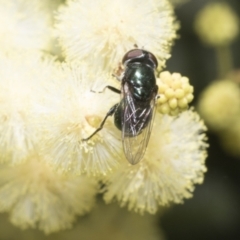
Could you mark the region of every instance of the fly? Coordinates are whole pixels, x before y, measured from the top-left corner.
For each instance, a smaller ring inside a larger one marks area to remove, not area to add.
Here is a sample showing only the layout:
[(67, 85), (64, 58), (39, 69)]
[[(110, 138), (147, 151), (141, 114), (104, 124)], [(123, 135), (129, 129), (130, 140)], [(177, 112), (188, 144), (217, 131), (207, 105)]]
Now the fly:
[(158, 64), (156, 57), (151, 53), (142, 49), (132, 49), (125, 54), (122, 60), (122, 64), (124, 65), (124, 70), (122, 76), (116, 78), (121, 81), (121, 90), (115, 88), (111, 86), (107, 86), (105, 87), (117, 93), (121, 94), (121, 98), (120, 102), (114, 105), (108, 112), (100, 125), (88, 138), (82, 139), (83, 141), (87, 141), (103, 128), (105, 122), (109, 116), (114, 116), (114, 124), (122, 133), (122, 142), (125, 155), (130, 164), (137, 164), (142, 159), (145, 153), (150, 137), (156, 104), (158, 89), (156, 82), (155, 71)]

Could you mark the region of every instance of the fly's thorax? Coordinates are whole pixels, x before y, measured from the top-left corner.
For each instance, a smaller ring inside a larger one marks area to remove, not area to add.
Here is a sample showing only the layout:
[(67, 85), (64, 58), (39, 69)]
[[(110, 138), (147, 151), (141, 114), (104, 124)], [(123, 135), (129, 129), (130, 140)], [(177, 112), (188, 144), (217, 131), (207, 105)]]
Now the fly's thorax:
[(122, 84), (127, 84), (129, 90), (131, 94), (135, 100), (144, 101), (148, 101), (152, 99), (153, 92), (155, 91), (156, 85), (156, 80), (154, 70), (151, 66), (149, 66), (144, 63), (129, 63), (126, 67), (124, 76), (123, 77)]

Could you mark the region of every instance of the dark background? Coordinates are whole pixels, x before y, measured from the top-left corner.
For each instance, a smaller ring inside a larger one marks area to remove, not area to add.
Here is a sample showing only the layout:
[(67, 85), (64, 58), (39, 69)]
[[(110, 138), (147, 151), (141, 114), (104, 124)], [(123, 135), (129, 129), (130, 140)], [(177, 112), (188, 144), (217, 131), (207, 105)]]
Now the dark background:
[[(208, 170), (205, 176), (205, 182), (201, 185), (197, 185), (192, 199), (186, 200), (183, 205), (176, 205), (167, 210), (161, 220), (161, 226), (165, 232), (166, 236), (168, 240), (209, 240), (235, 240), (240, 239), (240, 158), (233, 157), (223, 150), (216, 135), (208, 130), (209, 145), (208, 156), (206, 163)], [(174, 72), (180, 72), (183, 76), (188, 76), (195, 90), (193, 106), (197, 104), (200, 94), (209, 83), (217, 78), (217, 70), (216, 57), (214, 49), (203, 45), (193, 29), (193, 23), (197, 12), (209, 2), (219, 2), (221, 1), (203, 0), (190, 0), (190, 1), (176, 8), (176, 14), (182, 28), (179, 30), (180, 38), (176, 42), (173, 48), (172, 56), (167, 63), (167, 70)], [(233, 55), (235, 69), (240, 68), (240, 38), (238, 37), (234, 42), (231, 47)], [(226, 0), (226, 2), (234, 9), (238, 16), (240, 16), (240, 0)]]

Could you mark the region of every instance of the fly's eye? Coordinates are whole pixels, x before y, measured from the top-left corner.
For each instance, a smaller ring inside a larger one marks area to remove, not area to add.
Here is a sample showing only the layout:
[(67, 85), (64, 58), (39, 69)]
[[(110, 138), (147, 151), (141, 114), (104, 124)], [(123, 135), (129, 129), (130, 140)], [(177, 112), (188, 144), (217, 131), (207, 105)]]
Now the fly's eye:
[(124, 55), (124, 56), (122, 60), (122, 64), (125, 65), (130, 62), (144, 62), (150, 64), (152, 67), (157, 68), (158, 64), (158, 62), (155, 56), (151, 53), (145, 50), (139, 49), (134, 49), (129, 51)]
[(124, 64), (134, 59), (140, 58), (144, 55), (143, 50), (139, 49), (134, 49), (129, 51), (124, 55), (124, 56), (122, 60), (122, 64)]
[(158, 62), (156, 58), (152, 53), (148, 52), (148, 57), (150, 60), (155, 66), (156, 69), (158, 66)]

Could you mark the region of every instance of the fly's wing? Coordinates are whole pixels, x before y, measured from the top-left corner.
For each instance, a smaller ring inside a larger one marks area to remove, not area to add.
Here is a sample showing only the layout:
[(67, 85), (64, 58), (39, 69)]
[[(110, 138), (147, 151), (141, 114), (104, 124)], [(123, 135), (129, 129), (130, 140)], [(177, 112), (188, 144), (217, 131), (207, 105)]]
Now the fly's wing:
[(143, 157), (147, 147), (151, 133), (155, 110), (155, 95), (151, 102), (147, 105), (143, 106), (136, 104), (136, 103), (128, 90), (127, 83), (123, 87), (123, 109), (122, 114), (123, 112), (122, 121), (122, 139), (124, 152), (127, 159), (133, 165), (138, 163)]

